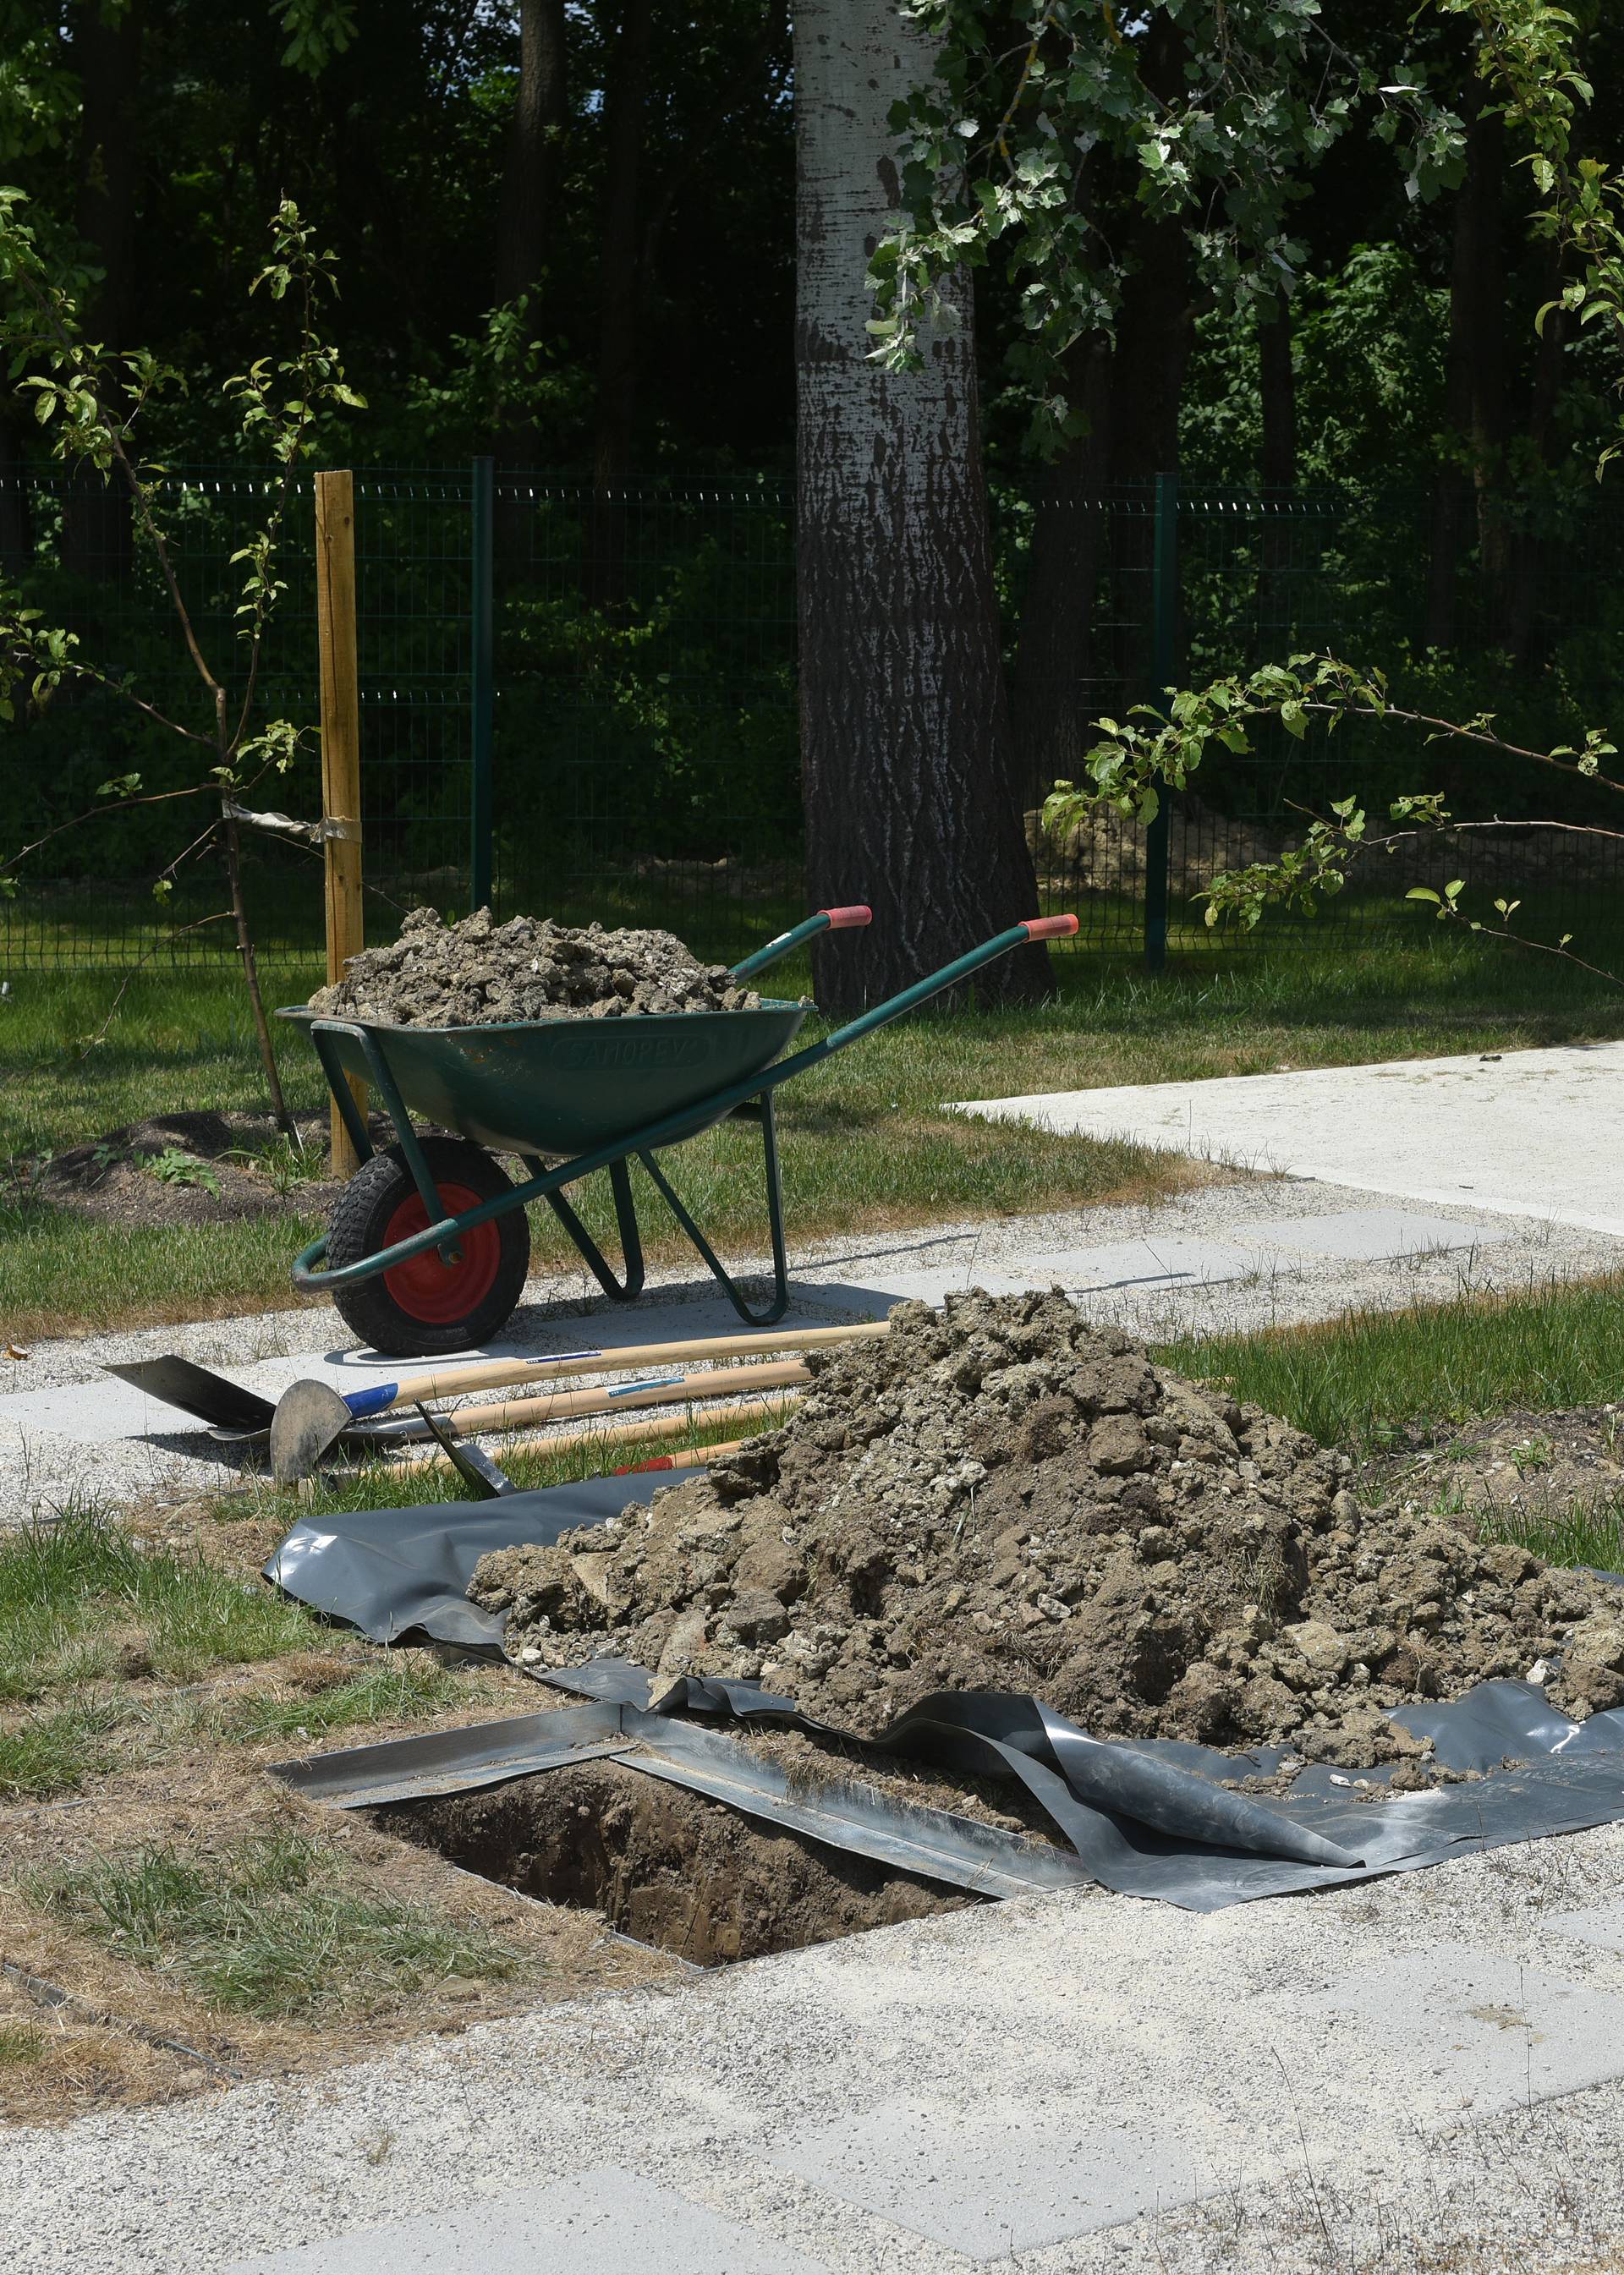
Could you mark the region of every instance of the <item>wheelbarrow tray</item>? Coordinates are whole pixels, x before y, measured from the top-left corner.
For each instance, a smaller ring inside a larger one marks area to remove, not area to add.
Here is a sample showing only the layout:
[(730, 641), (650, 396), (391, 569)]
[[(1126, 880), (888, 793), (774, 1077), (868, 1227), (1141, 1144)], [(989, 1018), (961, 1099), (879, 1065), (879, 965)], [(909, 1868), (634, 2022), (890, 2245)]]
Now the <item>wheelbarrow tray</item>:
[[(570, 1156), (606, 1145), (693, 1107), (692, 1135), (723, 1118), (730, 1104), (710, 1112), (708, 1103), (775, 1061), (792, 1042), (808, 1014), (807, 1005), (769, 1000), (758, 1009), (439, 1027), (346, 1020), (375, 1038), (406, 1106), (425, 1120), (463, 1135), (496, 1153)], [(326, 1039), (344, 1071), (365, 1084), (370, 1072), (358, 1037), (331, 1031)], [(278, 1015), (306, 1027), (321, 1015), (298, 1005)]]

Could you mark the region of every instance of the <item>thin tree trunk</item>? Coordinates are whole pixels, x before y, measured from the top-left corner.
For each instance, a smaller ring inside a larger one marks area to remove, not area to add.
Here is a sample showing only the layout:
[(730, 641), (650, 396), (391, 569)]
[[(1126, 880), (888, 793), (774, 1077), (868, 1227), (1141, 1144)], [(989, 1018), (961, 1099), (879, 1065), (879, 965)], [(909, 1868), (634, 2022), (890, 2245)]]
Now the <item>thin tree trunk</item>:
[(1481, 106), (1476, 77), (1469, 79), (1466, 102), (1466, 173), (1454, 206), (1445, 415), (1464, 463), (1443, 466), (1435, 495), (1427, 630), (1428, 644), (1445, 647), (1454, 640), (1455, 582), (1464, 518), (1463, 481), (1469, 479), (1475, 494), (1487, 629), (1493, 634), (1504, 625), (1508, 585), (1510, 538), (1496, 495), (1501, 479), (1506, 440), (1505, 315), (1501, 222), (1505, 159), (1503, 122)]
[[(1297, 478), (1296, 415), (1290, 302), (1283, 291), (1259, 306), (1258, 326), (1258, 370), (1261, 412), (1260, 476), (1265, 493), (1290, 492)], [(1289, 625), (1288, 593), (1285, 581), (1291, 565), (1293, 533), (1289, 516), (1277, 510), (1281, 500), (1265, 495), (1262, 519), (1258, 606), (1258, 662), (1275, 647), (1274, 635)]]
[(17, 423), (8, 412), (0, 410), (0, 569), (15, 575), (27, 563), (32, 553), (32, 522), (23, 457)]
[[(143, 25), (142, 0), (134, 0), (115, 20), (104, 17), (101, 0), (79, 0), (71, 54), (81, 84), (81, 110), (77, 229), (103, 274), (86, 310), (88, 336), (114, 349), (128, 344), (135, 298), (133, 260), (138, 218), (136, 132), (141, 115), (139, 86)], [(128, 573), (133, 548), (131, 509), (125, 492), (87, 464), (72, 474), (64, 520), (63, 565), (77, 575), (111, 581)]]
[[(906, 986), (1036, 909), (1035, 876), (1022, 830), (1004, 688), (980, 455), (970, 285), (960, 276), (947, 290), (957, 326), (926, 335), (921, 371), (893, 374), (868, 359), (866, 258), (898, 191), (888, 110), (910, 86), (930, 77), (930, 41), (890, 0), (804, 0), (795, 11), (797, 159), (797, 371), (798, 562), (803, 781), (811, 904), (868, 901), (875, 921), (857, 949), (837, 941), (817, 959), (818, 994), (827, 1009), (848, 1010)], [(1029, 1000), (1048, 985), (1044, 952), (1028, 947), (986, 968), (978, 992), (988, 1000)]]
[[(569, 111), (565, 0), (520, 0), (520, 68), (513, 116), (510, 124), (499, 209), (495, 270), (495, 300), (502, 306), (527, 293), (530, 336), (540, 336), (541, 280), (548, 266), (552, 233), (557, 223)], [(542, 456), (541, 438), (533, 417), (523, 416), (502, 422), (493, 440), (494, 455), (510, 479), (496, 482), (495, 542), (504, 563), (522, 562), (527, 552), (533, 517), (528, 490), (511, 479), (512, 469), (536, 465)]]
[(495, 275), (496, 301), (503, 306), (526, 291), (533, 295), (548, 261), (551, 230), (555, 221), (568, 111), (565, 0), (520, 0), (520, 69), (513, 116), (509, 128), (499, 211)]
[(605, 169), (600, 265), (601, 302), (593, 498), (588, 533), (586, 571), (587, 598), (594, 606), (612, 606), (624, 595), (626, 517), (623, 491), (631, 473), (636, 424), (643, 276), (639, 185), (652, 28), (651, 0), (625, 0), (605, 102)]
[[(1530, 441), (1539, 463), (1548, 469), (1555, 464), (1560, 447), (1556, 419), (1567, 336), (1566, 311), (1552, 306), (1537, 344), (1528, 428)], [(1546, 557), (1546, 544), (1537, 529), (1524, 528), (1516, 532), (1514, 564), (1507, 616), (1507, 642), (1514, 660), (1520, 663), (1526, 660), (1533, 631), (1539, 576)], [(1562, 285), (1562, 246), (1557, 239), (1548, 242), (1538, 300), (1544, 306), (1557, 299)]]
[(1088, 431), (1074, 440), (1042, 477), (1034, 514), (1012, 694), (1012, 708), (1019, 781), (1023, 801), (1039, 799), (1057, 779), (1076, 779), (1089, 740), (1088, 728), (1099, 705), (1091, 701), (1087, 686), (1094, 668), (1090, 634), (1109, 518), (1104, 492), (1110, 464), (1110, 348), (1108, 339), (1097, 336), (1078, 344), (1067, 359), (1067, 391), (1089, 420)]
[(1258, 361), (1262, 422), (1260, 479), (1266, 488), (1284, 490), (1294, 488), (1297, 477), (1296, 415), (1290, 302), (1283, 292), (1258, 308)]

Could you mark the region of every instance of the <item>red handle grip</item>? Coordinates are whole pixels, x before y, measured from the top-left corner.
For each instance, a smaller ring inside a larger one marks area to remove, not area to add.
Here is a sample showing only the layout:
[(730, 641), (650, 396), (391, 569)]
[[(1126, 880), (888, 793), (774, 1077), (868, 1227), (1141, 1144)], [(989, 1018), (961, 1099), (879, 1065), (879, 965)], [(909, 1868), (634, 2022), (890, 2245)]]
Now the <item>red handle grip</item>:
[(1079, 918), (1075, 914), (1063, 914), (1052, 917), (1027, 920), (1023, 926), (1029, 941), (1074, 935), (1079, 930)]
[(827, 918), (830, 930), (867, 926), (872, 921), (872, 910), (865, 903), (823, 910), (819, 912)]

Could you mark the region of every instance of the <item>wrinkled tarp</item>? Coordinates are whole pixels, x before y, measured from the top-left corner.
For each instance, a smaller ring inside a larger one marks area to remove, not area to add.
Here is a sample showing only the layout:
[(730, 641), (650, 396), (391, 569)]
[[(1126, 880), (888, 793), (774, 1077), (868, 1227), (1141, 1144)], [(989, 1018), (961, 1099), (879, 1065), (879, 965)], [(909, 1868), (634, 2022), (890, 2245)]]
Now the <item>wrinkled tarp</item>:
[(305, 1797), (329, 1807), (356, 1808), (468, 1791), (601, 1758), (722, 1803), (751, 1817), (883, 1864), (987, 1897), (1007, 1897), (1077, 1886), (1091, 1878), (1082, 1860), (1056, 1847), (958, 1815), (896, 1799), (856, 1779), (835, 1777), (810, 1787), (714, 1730), (627, 1704), (595, 1704), (523, 1716), (273, 1765), (273, 1772)]
[[(1279, 1747), (1236, 1756), (1175, 1741), (1098, 1741), (1029, 1695), (940, 1693), (919, 1702), (877, 1738), (858, 1738), (800, 1714), (792, 1701), (749, 1684), (690, 1677), (652, 1698), (650, 1676), (623, 1661), (600, 1659), (543, 1679), (607, 1705), (793, 1727), (963, 1771), (1017, 1778), (1102, 1886), (1199, 1910), (1419, 1868), (1463, 1854), (1624, 1819), (1624, 1709), (1573, 1724), (1528, 1682), (1481, 1683), (1457, 1701), (1397, 1709), (1394, 1719), (1416, 1735), (1432, 1737), (1440, 1766), (1477, 1773), (1468, 1782), (1394, 1795), (1383, 1791), (1390, 1771), (1304, 1770), (1284, 1795), (1258, 1799), (1230, 1790), (1230, 1782), (1274, 1772), (1286, 1753)], [(266, 1565), (266, 1576), (303, 1601), (385, 1644), (424, 1637), (500, 1657), (502, 1621), (468, 1603), (464, 1591), (480, 1557), (493, 1549), (554, 1540), (572, 1526), (596, 1523), (695, 1472), (680, 1470), (604, 1478), (478, 1503), (449, 1503), (301, 1521)]]

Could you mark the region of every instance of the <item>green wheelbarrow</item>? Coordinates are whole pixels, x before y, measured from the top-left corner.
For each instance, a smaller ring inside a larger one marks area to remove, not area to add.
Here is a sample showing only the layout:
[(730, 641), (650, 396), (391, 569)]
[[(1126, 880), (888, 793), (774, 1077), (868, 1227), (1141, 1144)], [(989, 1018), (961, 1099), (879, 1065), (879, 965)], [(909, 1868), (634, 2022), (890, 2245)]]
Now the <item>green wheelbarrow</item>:
[[(278, 1014), (306, 1027), (362, 1165), (338, 1197), (327, 1233), (298, 1255), (291, 1276), (300, 1291), (329, 1296), (354, 1334), (385, 1354), (425, 1357), (479, 1345), (498, 1334), (522, 1296), (531, 1254), (526, 1205), (544, 1201), (611, 1299), (631, 1301), (644, 1288), (645, 1261), (629, 1165), (638, 1161), (743, 1320), (766, 1327), (784, 1316), (789, 1299), (774, 1098), (777, 1087), (1024, 942), (1076, 932), (1074, 915), (1017, 924), (811, 1046), (785, 1057), (811, 1007), (771, 1000), (751, 1010), (426, 1029), (321, 1017), (299, 1005)], [(773, 1265), (773, 1297), (764, 1309), (750, 1305), (668, 1178), (656, 1155), (732, 1117), (759, 1125)], [(566, 1188), (602, 1168), (609, 1175), (623, 1261), (617, 1276), (566, 1197)], [(868, 908), (822, 910), (732, 968), (735, 979), (748, 979), (822, 931), (867, 925)], [(366, 1084), (394, 1127), (395, 1143), (375, 1150), (351, 1082)], [(516, 1155), (532, 1174), (515, 1184), (493, 1156)], [(412, 1112), (436, 1128), (417, 1131)]]

